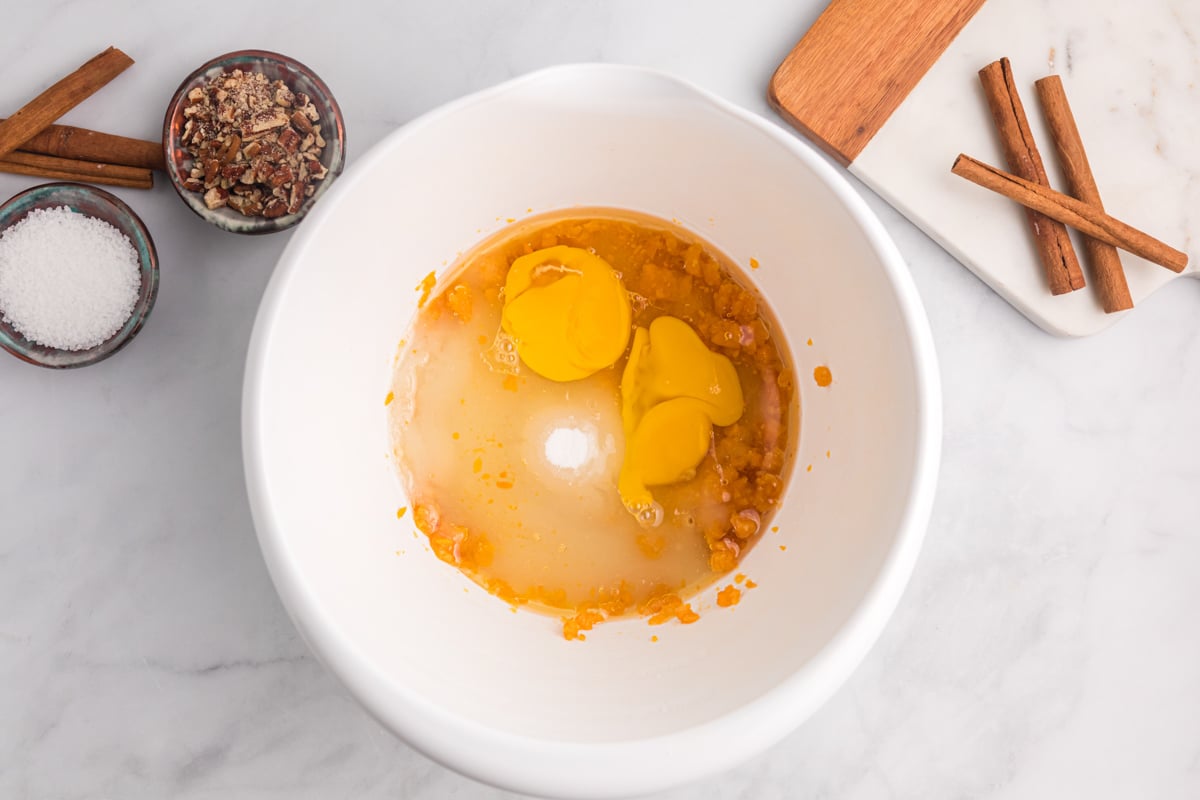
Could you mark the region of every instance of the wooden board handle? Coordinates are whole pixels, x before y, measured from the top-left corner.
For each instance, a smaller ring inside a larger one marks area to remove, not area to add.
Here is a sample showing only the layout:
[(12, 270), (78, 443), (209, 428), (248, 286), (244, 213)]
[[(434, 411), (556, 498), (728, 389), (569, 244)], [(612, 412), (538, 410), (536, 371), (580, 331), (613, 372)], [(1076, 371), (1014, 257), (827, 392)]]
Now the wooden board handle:
[(772, 76), (767, 93), (770, 101), (783, 117), (844, 166), (853, 161), (978, 10), (985, 0), (833, 0)]

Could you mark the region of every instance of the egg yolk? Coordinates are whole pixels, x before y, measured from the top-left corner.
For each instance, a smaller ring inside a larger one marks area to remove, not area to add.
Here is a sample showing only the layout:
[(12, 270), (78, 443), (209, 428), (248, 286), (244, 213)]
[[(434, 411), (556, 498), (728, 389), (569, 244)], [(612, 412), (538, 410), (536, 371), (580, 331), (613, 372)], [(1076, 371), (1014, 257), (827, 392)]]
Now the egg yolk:
[(617, 273), (605, 260), (587, 250), (565, 246), (557, 246), (539, 250), (516, 259), (508, 272), (504, 289), (505, 301), (502, 313), (502, 329), (515, 339), (518, 355), (531, 370), (548, 379), (562, 382), (582, 379), (615, 363), (625, 350), (631, 330), (631, 310), (629, 298)]
[(656, 318), (648, 328), (638, 327), (621, 381), (622, 411), (626, 448), (618, 485), (623, 502), (634, 512), (648, 507), (654, 502), (649, 487), (673, 483), (691, 478), (708, 449), (713, 425), (727, 426), (737, 421), (743, 413), (744, 400), (737, 373), (729, 359), (708, 349), (688, 323), (669, 315)]

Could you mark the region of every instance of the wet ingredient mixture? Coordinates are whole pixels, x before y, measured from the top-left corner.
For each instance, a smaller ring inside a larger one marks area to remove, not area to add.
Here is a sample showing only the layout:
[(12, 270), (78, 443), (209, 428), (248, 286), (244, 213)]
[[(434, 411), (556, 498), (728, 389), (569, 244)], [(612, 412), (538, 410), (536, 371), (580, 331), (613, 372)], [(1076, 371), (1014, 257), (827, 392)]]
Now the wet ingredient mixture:
[(733, 568), (760, 536), (782, 496), (798, 424), (792, 374), (770, 313), (729, 259), (681, 228), (656, 218), (604, 209), (546, 215), (510, 228), (471, 251), (422, 307), (398, 362), (388, 408), (397, 463), (412, 503), (412, 518), (435, 554), (505, 601), (562, 615), (566, 638), (577, 638), (605, 619), (638, 612), (654, 624), (698, 619), (686, 598)]

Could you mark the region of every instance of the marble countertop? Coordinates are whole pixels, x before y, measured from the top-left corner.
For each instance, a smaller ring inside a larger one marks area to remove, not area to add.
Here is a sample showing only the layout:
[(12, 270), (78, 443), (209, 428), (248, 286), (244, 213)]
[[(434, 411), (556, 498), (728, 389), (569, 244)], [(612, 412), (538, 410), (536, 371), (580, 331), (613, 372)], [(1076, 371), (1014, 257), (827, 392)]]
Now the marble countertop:
[[(774, 749), (714, 782), (669, 793), (664, 798), (1200, 797), (1200, 413), (1200, 281), (1176, 281), (1107, 332), (1084, 340), (1055, 340), (1037, 329), (878, 198), (863, 190), (907, 258), (931, 319), (946, 390), (944, 466), (926, 546), (897, 614), (861, 668), (826, 706)], [(260, 293), (289, 234), (250, 239), (223, 233), (194, 218), (161, 181), (152, 192), (118, 191), (142, 215), (158, 243), (163, 273), (157, 308), (137, 341), (113, 359), (85, 370), (56, 373), (0, 357), (0, 796), (7, 798), (511, 798), (442, 769), (391, 737), (352, 702), (306, 650), (277, 599), (258, 552), (241, 477), (239, 418), (243, 359)], [(233, 5), (228, 15), (199, 13), (195, 4), (65, 1), (14, 6), (0, 29), (0, 109), (9, 110), (110, 43), (131, 53), (138, 65), (66, 118), (69, 123), (155, 139), (167, 100), (182, 76), (216, 53), (251, 46), (286, 52), (309, 64), (331, 85), (346, 114), (351, 162), (388, 131), (447, 100), (542, 66), (584, 59), (642, 64), (673, 72), (766, 116), (766, 79), (824, 5), (820, 0), (676, 3), (665, 0), (319, 3)], [(33, 179), (0, 174), (0, 198), (29, 187)]]

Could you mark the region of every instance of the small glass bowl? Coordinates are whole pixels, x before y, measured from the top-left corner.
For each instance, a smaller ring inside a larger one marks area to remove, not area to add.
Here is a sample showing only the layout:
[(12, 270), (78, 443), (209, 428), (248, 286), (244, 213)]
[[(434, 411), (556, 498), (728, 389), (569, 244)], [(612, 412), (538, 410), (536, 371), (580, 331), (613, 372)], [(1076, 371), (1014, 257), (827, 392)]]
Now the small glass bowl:
[[(345, 163), (345, 137), (344, 122), (339, 106), (325, 83), (309, 68), (297, 61), (281, 54), (258, 50), (243, 50), (222, 55), (206, 63), (187, 77), (176, 91), (167, 109), (163, 131), (163, 143), (168, 175), (175, 190), (192, 211), (209, 222), (227, 231), (246, 234), (272, 233), (286, 229), (298, 223), (341, 173)], [(264, 74), (270, 81), (281, 80), (294, 91), (309, 95), (319, 115), (322, 135), (326, 142), (320, 161), (328, 171), (325, 178), (315, 183), (315, 190), (296, 214), (287, 214), (273, 219), (246, 216), (227, 206), (209, 210), (204, 202), (202, 193), (183, 189), (194, 162), (180, 141), (185, 120), (183, 115), (188, 103), (186, 96), (192, 89), (203, 85), (210, 79), (235, 69)]]
[(62, 350), (35, 343), (27, 339), (0, 316), (0, 347), (22, 360), (38, 366), (57, 369), (81, 367), (102, 361), (126, 346), (142, 328), (154, 305), (158, 293), (159, 267), (155, 246), (142, 221), (124, 202), (108, 192), (92, 186), (76, 183), (48, 183), (31, 188), (12, 197), (0, 207), (0, 234), (24, 218), (33, 210), (66, 207), (75, 212), (99, 219), (111, 225), (127, 236), (138, 254), (141, 282), (138, 299), (129, 318), (118, 332), (103, 343), (85, 350)]

